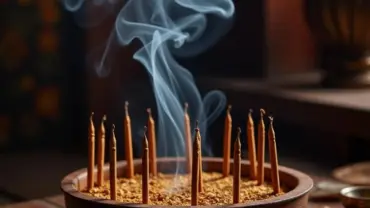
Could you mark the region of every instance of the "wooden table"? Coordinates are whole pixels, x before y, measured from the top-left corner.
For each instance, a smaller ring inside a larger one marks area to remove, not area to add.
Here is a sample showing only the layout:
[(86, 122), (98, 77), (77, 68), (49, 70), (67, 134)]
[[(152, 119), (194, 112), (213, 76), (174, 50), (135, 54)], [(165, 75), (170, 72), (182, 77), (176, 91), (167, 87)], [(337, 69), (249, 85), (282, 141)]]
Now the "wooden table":
[(3, 206), (5, 207), (3, 208), (63, 208), (65, 207), (63, 195), (59, 195), (55, 196), (49, 197), (46, 198), (33, 200), (25, 202), (17, 203)]

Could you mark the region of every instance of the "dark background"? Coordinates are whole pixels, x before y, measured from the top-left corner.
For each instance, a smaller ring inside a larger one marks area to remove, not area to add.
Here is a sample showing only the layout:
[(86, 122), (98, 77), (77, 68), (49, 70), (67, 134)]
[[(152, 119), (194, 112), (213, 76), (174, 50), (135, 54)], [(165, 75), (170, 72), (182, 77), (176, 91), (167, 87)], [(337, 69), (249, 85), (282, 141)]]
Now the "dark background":
[[(87, 135), (87, 119), (90, 111), (96, 111), (96, 123), (103, 113), (107, 113), (113, 122), (122, 122), (123, 101), (127, 99), (131, 104), (132, 116), (139, 115), (139, 124), (146, 114), (134, 113), (148, 107), (142, 102), (149, 101), (155, 107), (147, 75), (145, 69), (131, 58), (133, 53), (140, 45), (136, 43), (124, 48), (117, 46), (112, 49), (107, 65), (113, 69), (108, 77), (100, 78), (94, 73), (93, 64), (99, 60), (102, 53), (102, 47), (110, 34), (115, 14), (109, 14), (97, 27), (81, 27), (81, 21), (75, 21), (83, 15), (87, 16), (85, 21), (89, 21), (90, 13), (83, 10), (76, 15), (67, 11), (57, 2), (44, 3), (43, 1), (2, 1), (1, 8), (2, 19), (0, 36), (3, 41), (0, 63), (2, 76), (2, 111), (0, 119), (3, 123), (4, 133), (0, 147), (2, 151), (36, 151), (48, 148), (54, 148), (69, 152), (78, 151), (85, 151), (85, 139)], [(235, 1), (236, 13), (233, 29), (213, 47), (197, 57), (179, 60), (181, 64), (188, 67), (196, 77), (206, 76), (225, 77), (263, 77), (265, 70), (265, 31), (263, 14), (264, 10), (263, 3), (256, 1)], [(13, 60), (17, 63), (11, 66), (7, 63)], [(252, 15), (259, 18), (247, 18)], [(141, 95), (137, 96), (138, 90)]]

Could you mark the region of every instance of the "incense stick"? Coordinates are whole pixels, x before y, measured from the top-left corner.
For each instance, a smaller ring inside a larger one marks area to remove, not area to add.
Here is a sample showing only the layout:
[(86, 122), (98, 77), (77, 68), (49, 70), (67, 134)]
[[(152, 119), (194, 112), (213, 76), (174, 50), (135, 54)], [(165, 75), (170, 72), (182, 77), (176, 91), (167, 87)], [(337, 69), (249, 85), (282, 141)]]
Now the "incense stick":
[(271, 168), (271, 177), (274, 193), (279, 193), (280, 191), (279, 169), (278, 166), (278, 158), (277, 153), (276, 140), (275, 133), (273, 127), (273, 117), (271, 116), (269, 118), (270, 120), (270, 124), (268, 132), (269, 145), (269, 149)]
[(186, 171), (189, 173), (191, 173), (192, 163), (191, 165), (192, 160), (191, 149), (191, 134), (190, 119), (188, 113), (188, 103), (185, 103), (184, 108), (184, 115), (185, 133), (185, 148), (186, 156)]
[(125, 110), (124, 129), (124, 135), (125, 135), (124, 139), (125, 147), (125, 157), (127, 164), (126, 174), (127, 178), (132, 178), (134, 175), (133, 157), (132, 142), (131, 124), (131, 120), (129, 115), (128, 108), (129, 103), (126, 100), (125, 105)]
[(105, 137), (106, 131), (105, 133), (105, 128), (104, 124), (106, 120), (106, 115), (104, 115), (101, 121), (100, 129), (99, 134), (98, 144), (97, 167), (98, 168), (97, 175), (97, 184), (98, 186), (102, 186), (104, 182), (104, 170), (103, 172), (105, 157)]
[[(196, 137), (196, 138), (193, 143), (193, 154), (192, 166), (191, 191), (191, 205), (194, 206), (198, 205), (198, 200), (199, 176), (199, 162), (200, 148), (200, 144), (199, 137)], [(199, 130), (200, 129), (196, 129), (196, 135)]]
[(265, 111), (262, 109), (260, 109), (260, 122), (258, 128), (258, 170), (258, 175), (257, 177), (258, 185), (262, 185), (264, 182), (264, 173), (265, 147), (265, 130), (264, 119)]
[(149, 140), (149, 158), (150, 173), (154, 176), (158, 175), (157, 174), (157, 162), (156, 143), (155, 122), (152, 116), (151, 109), (149, 108), (147, 109), (148, 117), (148, 134)]
[(116, 143), (115, 130), (115, 126), (113, 123), (111, 131), (110, 148), (110, 164), (109, 168), (110, 174), (109, 176), (110, 180), (110, 199), (112, 200), (116, 200), (117, 198), (117, 160)]
[(202, 140), (199, 127), (199, 121), (196, 121), (196, 129), (198, 129), (198, 131), (196, 131), (196, 135), (195, 139), (198, 139), (199, 141), (199, 152), (200, 150), (199, 157), (199, 178), (198, 183), (199, 181), (198, 188), (198, 192), (202, 192), (203, 190), (203, 179), (202, 162), (202, 150), (201, 148), (202, 144)]
[(87, 187), (89, 190), (93, 188), (94, 186), (94, 178), (95, 152), (95, 129), (93, 119), (94, 112), (92, 112), (90, 116), (89, 136), (88, 141), (88, 176)]
[(257, 170), (256, 156), (255, 137), (254, 124), (252, 116), (252, 112), (253, 112), (250, 108), (248, 116), (247, 129), (247, 135), (248, 153), (248, 158), (250, 162), (250, 178), (254, 180), (255, 178), (256, 180)]
[(242, 129), (238, 128), (237, 137), (234, 144), (234, 155), (233, 174), (233, 203), (235, 204), (240, 202), (240, 191), (241, 171), (241, 144), (240, 140), (241, 130)]
[(231, 109), (231, 105), (229, 105), (227, 109), (225, 121), (223, 144), (224, 149), (223, 150), (223, 176), (225, 177), (229, 175), (230, 171), (230, 162), (231, 146), (230, 148), (231, 142), (231, 135), (232, 123), (232, 119), (230, 113)]
[(149, 155), (148, 140), (146, 135), (147, 127), (144, 127), (143, 149), (142, 162), (142, 203), (144, 204), (148, 204), (149, 202)]

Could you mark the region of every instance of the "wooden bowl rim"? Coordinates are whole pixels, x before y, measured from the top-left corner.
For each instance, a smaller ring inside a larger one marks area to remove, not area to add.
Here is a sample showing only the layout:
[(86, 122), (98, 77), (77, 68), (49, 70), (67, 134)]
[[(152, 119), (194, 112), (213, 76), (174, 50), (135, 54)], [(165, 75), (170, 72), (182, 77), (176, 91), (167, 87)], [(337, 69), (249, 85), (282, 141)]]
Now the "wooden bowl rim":
[[(271, 205), (289, 201), (296, 199), (307, 193), (312, 189), (313, 185), (313, 180), (306, 174), (294, 169), (279, 165), (279, 171), (296, 178), (298, 182), (297, 186), (288, 192), (280, 196), (270, 198), (262, 200), (254, 201), (249, 203), (245, 203), (225, 205), (220, 205), (200, 206), (203, 207), (228, 207), (239, 208), (244, 207), (264, 205), (268, 204)], [(114, 205), (118, 207), (120, 206), (141, 207), (165, 207), (158, 205), (150, 205), (127, 203), (118, 202), (113, 200), (105, 199), (100, 199), (84, 194), (77, 190), (74, 184), (78, 178), (83, 175), (87, 175), (87, 168), (83, 168), (75, 171), (65, 176), (61, 182), (61, 188), (64, 193), (69, 195), (74, 198), (81, 200), (92, 201), (96, 203), (100, 203), (102, 205)], [(170, 157), (164, 158), (158, 158), (157, 163), (172, 162), (178, 161), (182, 158)], [(223, 159), (222, 158), (208, 157), (203, 157), (203, 163), (212, 162), (218, 162), (222, 163)], [(126, 161), (117, 161), (117, 167), (118, 169), (126, 165)], [(141, 164), (141, 159), (135, 159), (133, 164)], [(245, 160), (242, 160), (242, 165), (249, 165), (249, 161)], [(270, 169), (270, 164), (265, 162), (265, 168)], [(191, 206), (172, 206), (168, 205), (168, 207), (189, 207)], [(105, 168), (110, 165), (106, 164)], [(231, 164), (233, 161), (231, 158)]]

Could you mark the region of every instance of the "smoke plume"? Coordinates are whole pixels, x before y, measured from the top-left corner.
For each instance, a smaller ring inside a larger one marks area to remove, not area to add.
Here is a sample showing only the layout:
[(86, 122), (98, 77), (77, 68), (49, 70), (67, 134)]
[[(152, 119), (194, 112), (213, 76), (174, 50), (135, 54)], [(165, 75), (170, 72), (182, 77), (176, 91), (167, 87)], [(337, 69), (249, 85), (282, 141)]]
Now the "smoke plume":
[[(202, 147), (205, 154), (211, 154), (210, 150), (205, 141), (207, 126), (225, 109), (226, 99), (223, 93), (219, 91), (211, 91), (202, 98), (191, 73), (177, 62), (174, 56), (179, 56), (183, 57), (194, 56), (208, 49), (214, 44), (227, 32), (230, 27), (235, 8), (232, 0), (128, 0), (118, 12), (110, 39), (115, 38), (121, 45), (128, 45), (135, 39), (139, 39), (143, 46), (134, 54), (133, 58), (142, 63), (150, 76), (158, 110), (157, 126), (158, 154), (164, 156), (184, 156), (184, 103), (189, 102), (189, 113), (193, 123), (198, 119), (203, 141)], [(78, 12), (87, 3), (83, 0), (63, 0), (65, 8), (72, 12)], [(117, 2), (113, 0), (89, 0), (89, 4), (94, 4), (99, 7), (108, 8), (107, 11), (112, 11)], [(105, 50), (109, 50), (112, 40), (109, 40)]]

